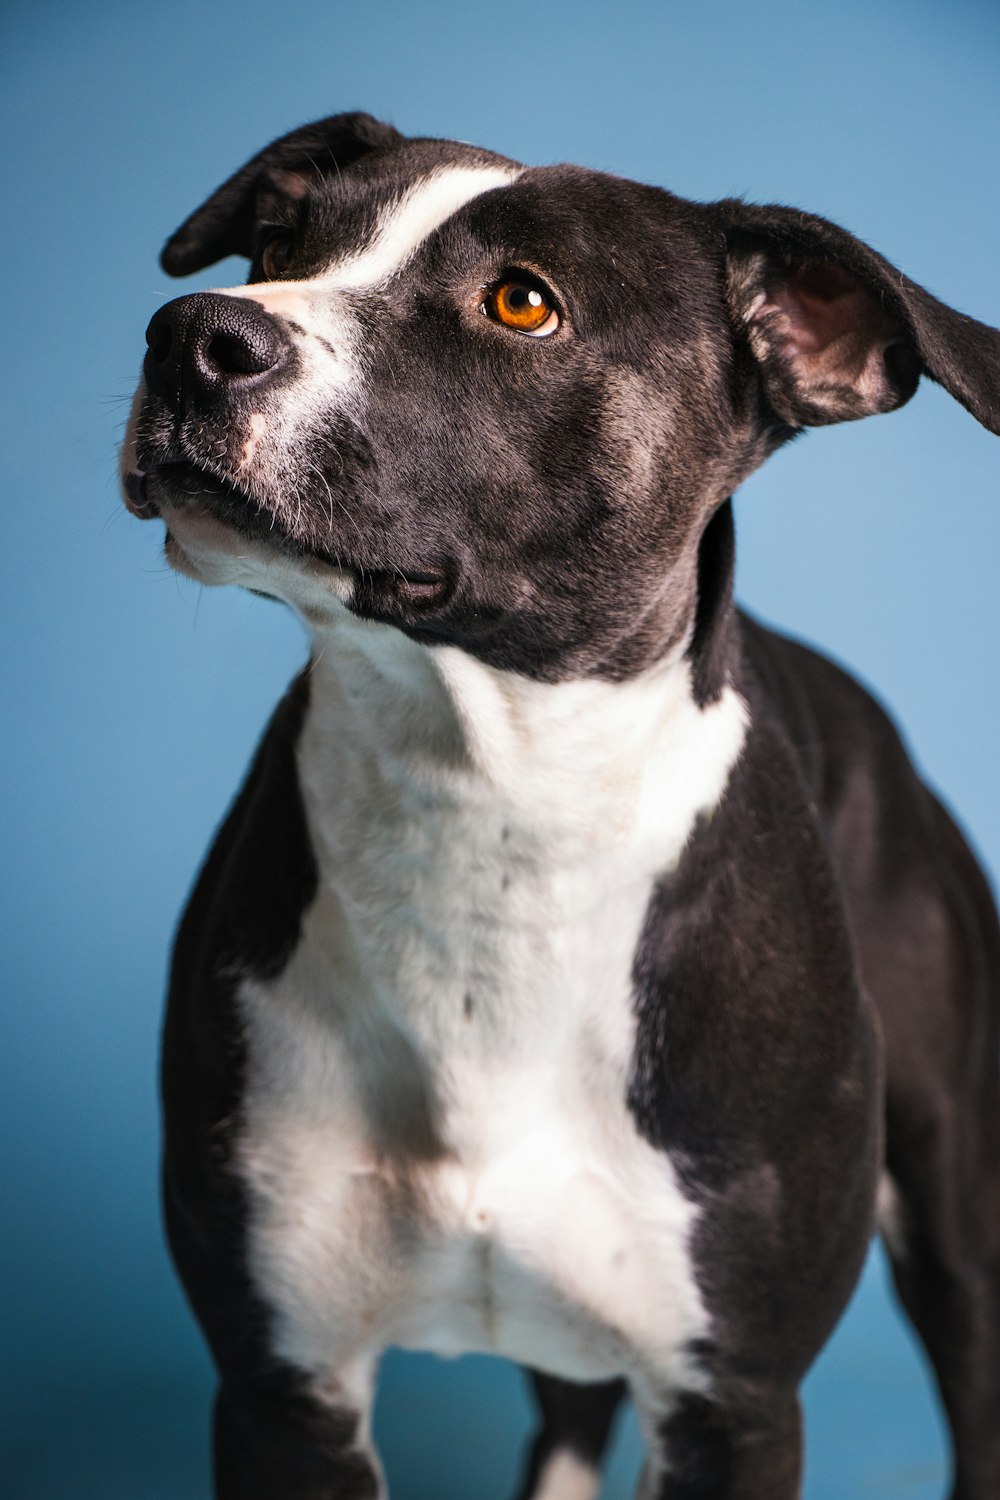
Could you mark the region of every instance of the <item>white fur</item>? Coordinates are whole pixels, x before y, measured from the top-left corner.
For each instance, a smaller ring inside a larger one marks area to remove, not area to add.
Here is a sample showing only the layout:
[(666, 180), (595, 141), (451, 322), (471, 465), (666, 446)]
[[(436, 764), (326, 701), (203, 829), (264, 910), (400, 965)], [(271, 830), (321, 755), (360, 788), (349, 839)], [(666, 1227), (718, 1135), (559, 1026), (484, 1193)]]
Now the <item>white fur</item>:
[(296, 323), (298, 330), (291, 335), (301, 359), (305, 351), (305, 364), (295, 385), (296, 402), (304, 389), (318, 382), (338, 392), (349, 386), (353, 371), (352, 355), (356, 344), (356, 320), (340, 299), (330, 295), (332, 288), (326, 278), (316, 277), (306, 280), (290, 282), (256, 283), (215, 289), (215, 295), (244, 299), (259, 303), (270, 315)]
[(904, 1256), (907, 1250), (906, 1216), (905, 1207), (896, 1182), (887, 1171), (883, 1171), (879, 1180), (877, 1196), (877, 1224), (888, 1250), (897, 1258)]
[(163, 506), (163, 517), (168, 526), (167, 557), (174, 569), (207, 586), (236, 585), (278, 597), (293, 606), (307, 621), (327, 620), (351, 594), (354, 576), (317, 558), (286, 558), (265, 543), (250, 540), (215, 518), (204, 507), (188, 504), (180, 508)]
[(530, 1500), (596, 1500), (600, 1482), (598, 1473), (594, 1468), (568, 1450), (559, 1450), (553, 1454), (543, 1467)]
[[(218, 294), (258, 301), (271, 314), (292, 320), (309, 335), (321, 335), (328, 343), (354, 345), (353, 317), (346, 317), (334, 294), (342, 291), (367, 292), (381, 287), (404, 268), (427, 238), (473, 199), (496, 188), (510, 185), (521, 174), (517, 168), (459, 167), (440, 170), (410, 187), (379, 216), (371, 240), (364, 248), (328, 266), (322, 273), (307, 280), (279, 280), (218, 289)], [(341, 371), (337, 384), (342, 384), (346, 366), (334, 354), (334, 365)]]
[(510, 185), (520, 174), (519, 168), (481, 167), (450, 167), (437, 172), (408, 189), (380, 218), (371, 242), (359, 253), (333, 266), (323, 279), (328, 285), (355, 290), (366, 290), (381, 286), (402, 269), (425, 240), (470, 201), (493, 189)]
[(487, 668), (453, 648), (426, 650), (395, 631), (342, 614), (319, 638), (298, 767), (321, 881), (290, 962), (276, 982), (245, 981), (240, 992), (249, 1052), (242, 1165), (251, 1193), (250, 1266), (275, 1319), (276, 1351), (322, 1380), (372, 1361), (385, 1345), (496, 1352), (573, 1379), (599, 1379), (626, 1372), (639, 1394), (705, 1385), (685, 1346), (708, 1333), (708, 1318), (692, 1268), (690, 1242), (697, 1215), (668, 1158), (641, 1139), (625, 1102), (635, 1038), (631, 968), (655, 879), (675, 867), (697, 816), (717, 806), (744, 739), (746, 710), (732, 689), (705, 711), (692, 702), (688, 663), (676, 660), (620, 685), (581, 680), (552, 687)]

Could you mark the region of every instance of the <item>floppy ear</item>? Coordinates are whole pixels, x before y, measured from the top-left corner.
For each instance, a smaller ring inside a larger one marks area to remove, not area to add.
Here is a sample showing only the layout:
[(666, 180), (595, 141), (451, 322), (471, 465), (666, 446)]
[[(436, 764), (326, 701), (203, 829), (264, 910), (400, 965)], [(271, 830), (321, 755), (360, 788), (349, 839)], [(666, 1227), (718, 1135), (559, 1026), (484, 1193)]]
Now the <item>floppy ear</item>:
[(252, 258), (254, 226), (259, 195), (268, 193), (300, 198), (317, 175), (339, 171), (369, 152), (399, 144), (404, 139), (394, 128), (364, 113), (354, 112), (332, 116), (289, 133), (262, 150), (213, 193), (167, 241), (160, 258), (164, 270), (175, 277), (195, 272), (231, 254)]
[(769, 403), (781, 420), (795, 427), (826, 424), (891, 410), (908, 401), (923, 373), (938, 382), (992, 432), (1000, 434), (1000, 332), (947, 307), (903, 275), (859, 239), (821, 218), (780, 206), (753, 206), (734, 199), (710, 206), (725, 240), (729, 310), (760, 366)]

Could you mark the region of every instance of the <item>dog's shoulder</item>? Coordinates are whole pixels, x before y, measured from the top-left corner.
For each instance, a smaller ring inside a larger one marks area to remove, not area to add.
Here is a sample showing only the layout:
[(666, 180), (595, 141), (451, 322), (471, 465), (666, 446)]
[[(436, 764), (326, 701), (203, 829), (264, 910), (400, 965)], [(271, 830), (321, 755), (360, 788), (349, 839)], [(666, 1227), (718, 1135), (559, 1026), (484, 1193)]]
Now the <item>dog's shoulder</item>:
[(236, 965), (264, 976), (280, 970), (295, 940), (301, 917), (316, 891), (316, 867), (308, 834), (294, 755), (309, 703), (309, 675), (304, 671), (294, 680), (276, 708), (260, 742), (243, 783), (219, 829), (197, 879), (179, 929), (174, 952), (174, 975), (187, 985), (206, 962), (217, 971)]
[(821, 807), (828, 807), (844, 791), (844, 783), (860, 765), (880, 782), (895, 779), (918, 785), (904, 741), (889, 712), (868, 687), (833, 659), (798, 640), (769, 628), (741, 610), (739, 620), (742, 648), (742, 688), (751, 703), (755, 722), (766, 719), (788, 739), (811, 795)]

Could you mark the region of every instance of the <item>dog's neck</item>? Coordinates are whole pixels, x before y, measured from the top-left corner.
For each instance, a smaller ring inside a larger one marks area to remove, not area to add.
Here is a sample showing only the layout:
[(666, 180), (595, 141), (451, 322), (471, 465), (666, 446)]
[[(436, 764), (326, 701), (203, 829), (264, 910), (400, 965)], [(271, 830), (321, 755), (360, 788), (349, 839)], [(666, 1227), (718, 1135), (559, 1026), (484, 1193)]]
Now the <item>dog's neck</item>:
[(712, 515), (700, 539), (697, 570), (697, 600), (687, 655), (691, 665), (693, 693), (696, 701), (703, 707), (718, 700), (732, 680), (736, 664), (737, 630), (733, 595), (735, 563), (735, 532), (732, 499), (728, 497)]
[(647, 818), (653, 827), (662, 823), (661, 802), (675, 802), (677, 817), (685, 829), (700, 810), (715, 805), (745, 737), (745, 707), (733, 688), (725, 685), (703, 702), (696, 692), (697, 669), (683, 644), (668, 658), (622, 682), (588, 677), (551, 685), (487, 666), (455, 647), (423, 647), (391, 627), (364, 622), (344, 611), (334, 623), (317, 631), (310, 674), (310, 705), (300, 753), (304, 790), (317, 816), (345, 783), (387, 818), (405, 821), (444, 801), (506, 809), (513, 824), (565, 831), (574, 839), (583, 829), (595, 847)]
[(641, 756), (674, 716), (693, 704), (702, 711), (719, 701), (733, 682), (737, 634), (733, 592), (735, 549), (732, 503), (728, 498), (709, 519), (698, 545), (696, 598), (682, 635), (668, 652), (631, 675), (611, 678), (597, 675), (558, 682), (535, 680), (517, 672), (498, 669), (453, 646), (424, 646), (393, 627), (364, 620), (342, 607), (312, 618), (311, 696), (322, 717), (329, 710), (332, 730), (341, 735), (349, 718), (377, 728), (378, 745), (427, 762), (435, 760), (481, 770), (502, 785), (512, 767), (569, 756), (587, 783), (633, 751)]

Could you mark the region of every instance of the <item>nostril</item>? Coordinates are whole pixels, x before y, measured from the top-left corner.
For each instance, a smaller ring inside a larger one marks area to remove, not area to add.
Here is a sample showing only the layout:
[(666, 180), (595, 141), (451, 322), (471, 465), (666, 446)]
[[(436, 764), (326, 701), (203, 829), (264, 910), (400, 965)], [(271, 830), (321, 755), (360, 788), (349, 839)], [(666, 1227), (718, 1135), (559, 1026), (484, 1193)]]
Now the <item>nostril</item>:
[(206, 362), (224, 375), (248, 375), (261, 373), (270, 368), (274, 361), (273, 351), (253, 348), (249, 341), (237, 334), (216, 331), (209, 339), (205, 348)]

